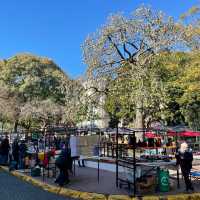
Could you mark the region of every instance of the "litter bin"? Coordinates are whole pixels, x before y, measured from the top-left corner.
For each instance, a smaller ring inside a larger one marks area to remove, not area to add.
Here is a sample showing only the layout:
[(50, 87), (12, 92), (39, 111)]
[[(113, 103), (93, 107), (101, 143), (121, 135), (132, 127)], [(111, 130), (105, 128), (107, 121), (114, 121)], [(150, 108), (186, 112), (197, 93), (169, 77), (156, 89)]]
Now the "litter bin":
[(39, 177), (41, 174), (41, 169), (38, 167), (34, 167), (36, 168), (32, 168), (31, 171), (31, 176), (34, 177)]
[(159, 169), (158, 172), (158, 180), (159, 188), (160, 192), (168, 192), (169, 190), (169, 184), (170, 186), (169, 181), (169, 171), (167, 170)]

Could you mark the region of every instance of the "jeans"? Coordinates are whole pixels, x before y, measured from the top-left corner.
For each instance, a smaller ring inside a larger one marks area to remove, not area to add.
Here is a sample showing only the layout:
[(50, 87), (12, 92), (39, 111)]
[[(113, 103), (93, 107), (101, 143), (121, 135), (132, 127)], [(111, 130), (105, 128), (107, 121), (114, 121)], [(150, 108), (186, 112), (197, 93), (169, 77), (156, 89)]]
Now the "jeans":
[(19, 169), (25, 169), (24, 156), (20, 155), (19, 156)]

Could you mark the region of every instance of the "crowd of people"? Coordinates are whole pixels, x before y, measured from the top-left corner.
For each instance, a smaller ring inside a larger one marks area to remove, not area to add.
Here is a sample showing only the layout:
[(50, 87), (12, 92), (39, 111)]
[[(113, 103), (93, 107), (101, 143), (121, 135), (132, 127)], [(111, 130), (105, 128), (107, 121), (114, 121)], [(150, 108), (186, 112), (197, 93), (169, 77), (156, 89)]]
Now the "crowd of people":
[(27, 147), (24, 140), (18, 141), (16, 138), (13, 142), (11, 146), (9, 140), (8, 136), (4, 137), (6, 138), (0, 140), (0, 164), (3, 165), (8, 165), (11, 161), (15, 161), (15, 169), (22, 168), (24, 168), (24, 163), (26, 155)]
[[(0, 165), (10, 166), (9, 167), (9, 169), (12, 170), (31, 168), (42, 167), (46, 168), (51, 157), (54, 157), (56, 167), (59, 169), (59, 174), (55, 182), (59, 184), (61, 186), (68, 183), (69, 182), (69, 178), (68, 171), (72, 171), (72, 165), (71, 150), (68, 143), (59, 138), (55, 137), (53, 147), (50, 152), (46, 153), (42, 159), (39, 158), (39, 146), (41, 147), (42, 142), (41, 140), (37, 142), (37, 147), (34, 146), (34, 142), (31, 143), (33, 144), (30, 149), (34, 148), (36, 153), (32, 154), (31, 155), (28, 149), (28, 146), (29, 148), (28, 142), (24, 140), (20, 140), (16, 138), (10, 144), (9, 137), (7, 136), (3, 137), (5, 138), (0, 139)], [(55, 152), (57, 149), (60, 153), (56, 156)]]

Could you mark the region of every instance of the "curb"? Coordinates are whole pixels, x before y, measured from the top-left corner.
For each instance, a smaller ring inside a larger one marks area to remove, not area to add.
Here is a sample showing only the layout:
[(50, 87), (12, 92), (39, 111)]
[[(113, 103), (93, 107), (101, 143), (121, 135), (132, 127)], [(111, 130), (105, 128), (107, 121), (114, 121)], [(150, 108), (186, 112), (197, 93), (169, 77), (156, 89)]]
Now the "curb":
[(63, 188), (51, 185), (35, 179), (31, 177), (15, 171), (9, 172), (8, 168), (3, 166), (0, 166), (1, 169), (20, 179), (29, 183), (46, 191), (59, 195), (76, 199), (85, 200), (200, 200), (200, 193), (182, 194), (175, 195), (157, 196), (149, 196), (132, 198), (126, 195), (111, 195), (107, 196), (103, 194), (94, 193), (78, 191), (66, 188)]
[(16, 171), (9, 172), (8, 168), (3, 166), (0, 166), (1, 169), (8, 173), (9, 173), (14, 176), (35, 186), (40, 188), (46, 191), (59, 195), (76, 199), (85, 200), (107, 200), (107, 198), (105, 195), (101, 194), (93, 193), (78, 191), (66, 188), (63, 188), (51, 185), (35, 179), (29, 176), (28, 176)]

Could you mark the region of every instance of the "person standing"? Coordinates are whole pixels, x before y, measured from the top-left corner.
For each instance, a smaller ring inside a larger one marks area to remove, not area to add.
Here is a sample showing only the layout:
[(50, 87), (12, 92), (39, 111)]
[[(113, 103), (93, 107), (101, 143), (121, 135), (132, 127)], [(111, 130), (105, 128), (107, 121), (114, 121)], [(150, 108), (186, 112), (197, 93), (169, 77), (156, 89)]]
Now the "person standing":
[(1, 152), (3, 160), (3, 163), (1, 164), (7, 165), (8, 164), (8, 160), (9, 150), (10, 148), (8, 136), (6, 136), (6, 138), (2, 141), (1, 148)]
[(66, 147), (64, 147), (59, 156), (56, 160), (56, 165), (59, 169), (60, 172), (55, 182), (56, 183), (58, 183), (61, 188), (65, 184), (69, 183), (69, 178), (68, 171), (70, 164), (70, 160), (71, 162), (70, 158), (71, 154), (70, 156), (70, 149)]
[(22, 140), (20, 145), (19, 146), (19, 165), (20, 169), (25, 169), (25, 159), (27, 152), (27, 147), (24, 140)]
[(12, 152), (13, 160), (16, 162), (15, 169), (18, 169), (19, 157), (19, 146), (18, 141), (19, 140), (15, 139), (12, 145)]
[(188, 148), (188, 144), (185, 142), (183, 142), (180, 147), (176, 156), (177, 160), (177, 164), (179, 164), (181, 168), (182, 174), (184, 178), (186, 189), (186, 191), (192, 190), (193, 191), (194, 189), (191, 182), (190, 177), (190, 172), (192, 167), (193, 155), (192, 150)]

